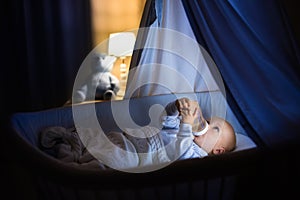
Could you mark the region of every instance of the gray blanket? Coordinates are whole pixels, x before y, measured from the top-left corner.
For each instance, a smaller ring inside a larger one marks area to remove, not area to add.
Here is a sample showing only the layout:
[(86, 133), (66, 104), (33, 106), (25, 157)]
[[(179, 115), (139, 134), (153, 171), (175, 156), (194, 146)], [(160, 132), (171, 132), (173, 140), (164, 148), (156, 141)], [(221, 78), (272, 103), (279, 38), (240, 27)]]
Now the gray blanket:
[(87, 168), (104, 169), (110, 168), (105, 165), (101, 163), (91, 155), (82, 143), (76, 131), (75, 127), (71, 128), (66, 128), (58, 126), (48, 127), (41, 131), (40, 136), (40, 141), (41, 149), (48, 154), (64, 162), (75, 166)]
[[(126, 129), (126, 132), (109, 132), (105, 137), (101, 137), (101, 134), (97, 134), (97, 131), (89, 128), (81, 128), (77, 131), (75, 127), (70, 128), (66, 128), (59, 126), (54, 126), (43, 129), (40, 134), (40, 141), (41, 149), (50, 155), (66, 163), (82, 167), (94, 168), (109, 169), (107, 168), (121, 169), (149, 165), (155, 163), (169, 162), (167, 154), (163, 149), (163, 141), (159, 133), (159, 129), (152, 127), (145, 127), (138, 129)], [(133, 135), (139, 136), (141, 137), (133, 137)], [(82, 137), (79, 136), (79, 131), (80, 133)], [(121, 148), (116, 148), (117, 146)]]

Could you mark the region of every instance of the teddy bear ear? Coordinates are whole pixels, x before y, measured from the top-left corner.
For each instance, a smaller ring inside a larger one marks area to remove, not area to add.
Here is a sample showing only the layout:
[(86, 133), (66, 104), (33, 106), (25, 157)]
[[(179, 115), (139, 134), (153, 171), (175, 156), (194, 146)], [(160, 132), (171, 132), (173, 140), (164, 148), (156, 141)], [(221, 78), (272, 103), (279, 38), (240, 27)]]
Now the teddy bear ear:
[(106, 55), (102, 53), (94, 51), (94, 53), (93, 51), (91, 56), (94, 58), (99, 59), (101, 59), (99, 58), (104, 59)]
[(110, 56), (109, 55), (105, 56), (105, 57), (102, 61), (102, 66), (104, 67), (108, 67), (112, 65), (114, 65), (112, 64), (116, 61), (116, 57), (114, 56)]

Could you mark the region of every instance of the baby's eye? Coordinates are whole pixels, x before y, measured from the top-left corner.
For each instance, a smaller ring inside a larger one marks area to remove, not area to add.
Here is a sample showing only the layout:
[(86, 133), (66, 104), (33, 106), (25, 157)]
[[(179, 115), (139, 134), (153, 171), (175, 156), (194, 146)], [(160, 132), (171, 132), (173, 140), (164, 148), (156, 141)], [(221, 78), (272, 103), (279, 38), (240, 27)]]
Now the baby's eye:
[(219, 131), (219, 127), (213, 127), (213, 130), (217, 131), (218, 133)]

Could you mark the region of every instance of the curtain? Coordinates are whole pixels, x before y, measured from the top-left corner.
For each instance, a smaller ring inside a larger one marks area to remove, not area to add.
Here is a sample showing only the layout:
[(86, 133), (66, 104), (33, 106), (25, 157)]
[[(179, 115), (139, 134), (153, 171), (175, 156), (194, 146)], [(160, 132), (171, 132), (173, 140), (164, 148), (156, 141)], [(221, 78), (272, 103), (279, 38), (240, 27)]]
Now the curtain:
[(183, 0), (182, 2), (191, 25), (198, 42), (203, 45), (213, 58), (223, 77), (227, 89), (229, 102), (236, 114), (244, 124), (249, 124), (254, 134), (260, 138), (266, 145), (270, 146), (286, 142), (291, 142), (299, 140), (300, 120), (300, 74), (299, 50), (290, 27), (288, 19), (283, 6), (280, 1), (272, 0), (246, 0), (244, 1), (232, 0), (225, 1), (221, 0), (210, 1), (200, 0), (191, 0), (187, 1)]
[[(145, 3), (144, 9), (142, 15), (142, 16), (139, 27), (142, 28), (148, 27), (157, 19), (156, 14), (155, 5), (155, 1), (153, 0), (147, 0)], [(136, 41), (135, 48), (134, 48), (130, 64), (130, 67), (131, 69), (137, 67), (138, 63), (139, 63), (142, 52), (142, 47), (144, 46), (148, 35), (146, 31), (141, 32), (138, 32)]]
[(84, 58), (92, 48), (90, 2), (85, 0), (41, 0), (37, 1), (29, 0), (14, 0), (10, 1), (3, 1), (1, 4), (3, 17), (2, 45), (4, 45), (5, 53), (2, 58), (1, 77), (2, 96), (1, 94), (2, 116), (19, 111), (31, 111), (45, 109), (53, 107), (61, 106), (71, 97), (72, 93), (73, 84), (77, 72)]
[[(156, 20), (148, 20), (147, 26), (140, 27), (131, 65), (125, 94), (124, 98), (148, 96), (175, 93), (198, 92), (219, 90), (214, 79), (212, 77), (206, 62), (205, 54), (197, 42), (184, 11), (181, 0), (152, 0), (147, 2), (144, 12), (143, 17)], [(154, 12), (157, 17), (152, 17)], [(148, 9), (147, 5), (151, 6)], [(142, 51), (136, 51), (142, 49)]]

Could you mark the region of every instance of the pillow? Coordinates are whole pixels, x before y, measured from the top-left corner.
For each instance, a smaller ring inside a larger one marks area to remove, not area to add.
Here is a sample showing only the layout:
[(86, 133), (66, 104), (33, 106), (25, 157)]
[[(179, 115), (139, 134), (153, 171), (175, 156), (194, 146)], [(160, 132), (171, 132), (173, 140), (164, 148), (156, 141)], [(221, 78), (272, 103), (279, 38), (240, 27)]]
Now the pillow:
[(234, 151), (238, 151), (252, 148), (256, 147), (256, 144), (253, 142), (251, 138), (245, 135), (240, 133), (236, 133), (236, 147)]

